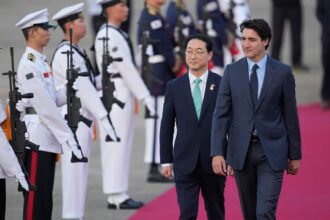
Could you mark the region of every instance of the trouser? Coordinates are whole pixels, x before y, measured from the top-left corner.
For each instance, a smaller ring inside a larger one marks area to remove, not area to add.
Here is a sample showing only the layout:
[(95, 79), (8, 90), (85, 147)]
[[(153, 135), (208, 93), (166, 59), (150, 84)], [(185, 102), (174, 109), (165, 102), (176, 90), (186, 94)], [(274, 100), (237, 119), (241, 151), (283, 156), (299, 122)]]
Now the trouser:
[[(87, 163), (71, 163), (72, 151), (68, 151), (61, 155), (62, 185), (63, 200), (62, 209), (62, 218), (67, 219), (78, 219), (83, 218), (85, 205), (87, 185), (88, 181), (89, 162)], [(76, 133), (78, 140), (83, 152), (86, 157), (90, 158), (91, 150), (93, 142), (93, 129), (88, 127), (84, 124), (80, 123)]]
[(0, 220), (5, 220), (6, 203), (6, 180), (4, 179), (0, 179)]
[(31, 184), (37, 187), (37, 191), (30, 191), (24, 195), (24, 209), (23, 216), (24, 220), (50, 220), (52, 216), (53, 199), (52, 195), (54, 183), (56, 154), (48, 152), (40, 151), (36, 152), (26, 149), (26, 158), (25, 162), (26, 168), (29, 174), (29, 177)]
[(272, 52), (272, 57), (275, 59), (280, 60), (280, 52), (282, 44), (285, 20), (288, 19), (290, 23), (291, 37), (291, 60), (293, 65), (297, 65), (301, 64), (302, 49), (302, 36), (301, 38), (302, 30), (302, 12), (301, 7), (291, 8), (273, 7), (273, 29)]
[(322, 46), (322, 57), (323, 73), (323, 77), (321, 91), (321, 98), (325, 101), (330, 101), (330, 33), (329, 33), (324, 30), (323, 29), (321, 38)]
[(188, 220), (197, 219), (198, 213), (199, 198), (200, 190), (204, 199), (204, 203), (207, 214), (208, 219), (213, 220), (222, 220), (225, 218), (224, 197), (224, 189), (225, 185), (226, 177), (217, 175), (213, 173), (206, 172), (202, 166), (200, 161), (197, 166), (193, 173), (189, 174), (175, 174), (175, 183), (177, 194), (177, 198), (180, 210), (180, 220)]
[(103, 190), (104, 194), (126, 193), (128, 189), (129, 172), (132, 144), (134, 133), (134, 97), (126, 86), (123, 80), (119, 79), (115, 82), (116, 88), (117, 98), (126, 104), (122, 110), (118, 105), (113, 105), (110, 114), (114, 127), (121, 140), (120, 142), (105, 142), (106, 133), (101, 125), (99, 127), (100, 133), (101, 155)]
[(245, 220), (276, 220), (276, 209), (282, 185), (283, 175), (283, 171), (274, 171), (271, 167), (265, 155), (260, 142), (253, 142), (251, 141), (244, 166), (242, 170), (234, 170), (234, 173), (239, 194), (242, 211)]
[(155, 118), (146, 118), (145, 121), (146, 125), (145, 136), (145, 140), (146, 146), (144, 159), (146, 163), (157, 164), (161, 163), (160, 162), (160, 148), (159, 141), (160, 125), (162, 117), (163, 112), (164, 96), (153, 96), (154, 104), (157, 116), (159, 117)]

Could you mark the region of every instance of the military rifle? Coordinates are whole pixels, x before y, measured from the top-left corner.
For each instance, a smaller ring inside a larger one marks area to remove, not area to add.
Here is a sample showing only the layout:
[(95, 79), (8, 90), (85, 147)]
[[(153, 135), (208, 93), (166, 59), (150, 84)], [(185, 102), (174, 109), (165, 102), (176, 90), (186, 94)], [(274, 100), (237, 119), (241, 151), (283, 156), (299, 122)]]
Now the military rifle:
[[(108, 73), (108, 66), (112, 64), (114, 62), (120, 62), (124, 59), (120, 58), (122, 57), (114, 58), (109, 54), (108, 41), (109, 41), (108, 32), (108, 24), (106, 24), (106, 36), (98, 39), (98, 40), (102, 40), (103, 44), (102, 66), (102, 96), (101, 98), (102, 102), (108, 113), (107, 117), (109, 121), (111, 126), (114, 128), (114, 132), (118, 143), (120, 140), (113, 125), (112, 121), (109, 115), (114, 104), (118, 105), (122, 110), (126, 104), (122, 102), (113, 96), (116, 89), (114, 83), (111, 79), (113, 73)], [(115, 141), (113, 140), (111, 139), (109, 135), (106, 136), (106, 141)]]
[[(85, 124), (89, 127), (92, 125), (92, 121), (88, 119), (80, 114), (81, 103), (79, 98), (76, 95), (76, 91), (73, 87), (74, 82), (76, 81), (79, 76), (89, 76), (89, 73), (78, 73), (78, 69), (74, 69), (73, 58), (73, 53), (72, 48), (73, 50), (72, 39), (72, 31), (71, 27), (69, 31), (70, 41), (70, 49), (61, 53), (67, 55), (67, 68), (66, 72), (67, 86), (66, 84), (67, 90), (66, 92), (67, 96), (67, 114), (64, 116), (67, 121), (68, 125), (72, 131), (74, 135), (75, 141), (79, 144), (76, 134), (78, 127), (79, 122), (83, 122)], [(82, 150), (80, 146), (77, 147), (81, 152), (84, 158), (78, 159), (72, 152), (71, 163), (81, 162), (85, 162), (84, 163), (88, 162), (88, 158), (84, 156)]]
[[(8, 117), (10, 118), (10, 127), (7, 131), (7, 137), (11, 146), (12, 146), (13, 150), (16, 155), (17, 159), (28, 183), (30, 191), (36, 190), (36, 186), (32, 185), (29, 180), (29, 176), (27, 171), (24, 165), (25, 155), (25, 148), (28, 147), (33, 151), (39, 151), (39, 146), (29, 141), (27, 137), (27, 129), (24, 121), (20, 121), (21, 113), (16, 109), (16, 105), (20, 99), (21, 100), (25, 98), (30, 99), (28, 98), (33, 98), (33, 94), (31, 93), (22, 94), (18, 91), (18, 87), (16, 85), (16, 81), (15, 77), (17, 74), (14, 69), (14, 51), (13, 47), (10, 47), (11, 65), (11, 71), (6, 72), (1, 74), (9, 77), (9, 113)], [(23, 190), (22, 186), (19, 184), (18, 188), (19, 192)]]

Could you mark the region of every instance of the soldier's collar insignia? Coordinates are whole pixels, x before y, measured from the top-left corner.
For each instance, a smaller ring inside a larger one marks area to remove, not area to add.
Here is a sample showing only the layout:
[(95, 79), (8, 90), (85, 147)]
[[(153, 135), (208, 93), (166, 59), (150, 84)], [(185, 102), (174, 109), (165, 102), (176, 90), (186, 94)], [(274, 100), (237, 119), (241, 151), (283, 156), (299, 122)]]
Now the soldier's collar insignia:
[(33, 62), (35, 62), (36, 58), (34, 54), (30, 53), (28, 53), (27, 59)]

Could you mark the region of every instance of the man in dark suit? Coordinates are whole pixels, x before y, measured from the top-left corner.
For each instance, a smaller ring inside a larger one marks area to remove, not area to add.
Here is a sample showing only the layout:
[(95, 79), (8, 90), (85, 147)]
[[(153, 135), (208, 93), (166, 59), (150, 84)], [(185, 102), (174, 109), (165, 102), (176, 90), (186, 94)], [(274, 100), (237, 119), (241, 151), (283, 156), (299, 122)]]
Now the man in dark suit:
[[(209, 38), (203, 35), (193, 35), (188, 38), (185, 44), (186, 63), (189, 68), (189, 72), (181, 77), (171, 81), (167, 85), (163, 114), (160, 133), (160, 152), (162, 167), (162, 172), (165, 177), (169, 178), (173, 178), (172, 168), (174, 172), (174, 178), (177, 194), (177, 198), (180, 209), (180, 220), (197, 219), (199, 195), (201, 189), (208, 217), (208, 219), (216, 220), (220, 220), (224, 219), (224, 195), (225, 177), (216, 175), (212, 171), (210, 152), (210, 145), (212, 117), (215, 105), (218, 88), (220, 83), (221, 77), (212, 72), (208, 71), (208, 62), (213, 56), (212, 42)], [(177, 128), (177, 133), (173, 149), (173, 135), (175, 124)]]
[[(241, 42), (245, 58), (227, 66), (220, 86), (213, 117), (211, 147), (212, 164), (214, 172), (220, 175), (235, 174), (243, 215), (246, 220), (276, 219), (276, 208), (282, 184), (284, 170), (287, 169), (288, 173), (293, 175), (297, 174), (301, 157), (301, 145), (300, 132), (295, 95), (295, 81), (290, 67), (273, 59), (266, 54), (271, 38), (271, 31), (266, 21), (259, 19), (245, 20), (240, 26), (242, 34)], [(224, 156), (227, 152), (228, 168)], [(228, 153), (226, 147), (227, 134), (228, 136)]]

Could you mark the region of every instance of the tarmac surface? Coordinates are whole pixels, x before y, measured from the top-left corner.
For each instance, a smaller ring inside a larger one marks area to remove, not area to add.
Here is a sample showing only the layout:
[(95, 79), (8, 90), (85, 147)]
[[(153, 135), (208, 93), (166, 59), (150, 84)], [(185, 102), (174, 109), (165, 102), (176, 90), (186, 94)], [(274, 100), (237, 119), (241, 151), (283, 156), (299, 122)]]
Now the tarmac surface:
[[(72, 1), (59, 0), (55, 1), (47, 0), (0, 0), (0, 44), (3, 48), (0, 52), (0, 73), (8, 71), (11, 67), (9, 52), (9, 47), (14, 45), (15, 51), (15, 69), (17, 69), (17, 65), (21, 56), (25, 49), (25, 43), (24, 38), (20, 30), (14, 25), (27, 14), (45, 8), (49, 9), (50, 17), (61, 8), (80, 2), (76, 0)], [(298, 104), (304, 104), (318, 102), (322, 72), (320, 57), (320, 26), (315, 16), (315, 1), (303, 0), (304, 15), (303, 50), (304, 63), (310, 67), (309, 73), (299, 72), (294, 72), (296, 79), (296, 87)], [(147, 203), (171, 187), (174, 184), (147, 183), (146, 178), (148, 170), (148, 165), (144, 163), (144, 131), (143, 108), (140, 108), (140, 112), (137, 116), (134, 143), (131, 160), (131, 169), (129, 191), (129, 195), (133, 198)], [(134, 210), (107, 210), (107, 196), (102, 193), (101, 169), (99, 143), (95, 142), (90, 160), (90, 168), (88, 188), (84, 219), (89, 220), (102, 220), (106, 219), (119, 220), (128, 219), (134, 212)], [(7, 179), (7, 204), (6, 219), (11, 220), (17, 220), (22, 219), (22, 210), (23, 202), (22, 195), (16, 191), (17, 185), (13, 179)], [(56, 220), (61, 219), (62, 202), (60, 162), (56, 168), (55, 184), (53, 194), (54, 198), (53, 217)], [(271, 20), (271, 1), (259, 0), (250, 1), (251, 14), (253, 18), (263, 18), (270, 22)], [(143, 0), (132, 0), (133, 6), (131, 24), (131, 37), (135, 43), (136, 22), (143, 6)], [(291, 46), (289, 32), (290, 32), (288, 24), (285, 31), (284, 44), (282, 47), (282, 61), (286, 63), (290, 64), (290, 50)], [(48, 46), (44, 51), (50, 60), (55, 47), (62, 38), (62, 34), (59, 28), (52, 32), (52, 38)], [(8, 92), (8, 80), (5, 76), (0, 76), (0, 97), (2, 101), (6, 100)], [(90, 48), (92, 41), (90, 31), (80, 44), (86, 49)], [(187, 0), (188, 6), (193, 14), (195, 14), (195, 0)]]

